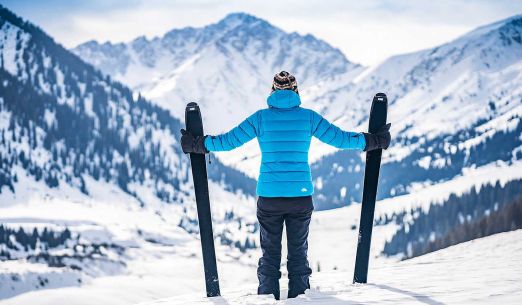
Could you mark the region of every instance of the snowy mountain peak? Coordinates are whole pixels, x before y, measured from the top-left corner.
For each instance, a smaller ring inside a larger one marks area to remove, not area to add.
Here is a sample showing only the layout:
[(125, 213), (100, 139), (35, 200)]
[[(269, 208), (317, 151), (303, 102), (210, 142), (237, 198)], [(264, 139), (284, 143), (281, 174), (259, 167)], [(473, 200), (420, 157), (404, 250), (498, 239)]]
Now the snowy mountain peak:
[(234, 27), (239, 26), (246, 26), (251, 25), (257, 23), (262, 23), (267, 26), (271, 26), (268, 22), (262, 19), (250, 14), (242, 12), (235, 12), (227, 15), (222, 19), (218, 22), (218, 24), (230, 26)]
[[(179, 118), (183, 117), (186, 101), (195, 99), (203, 110), (206, 132), (213, 134), (226, 131), (260, 108), (266, 107), (265, 101), (273, 75), (279, 70), (287, 70), (296, 75), (305, 107), (311, 107), (345, 129), (361, 131), (366, 129), (370, 98), (377, 92), (386, 92), (390, 103), (390, 120), (394, 125), (395, 146), (385, 154), (385, 167), (403, 169), (406, 163), (412, 170), (409, 182), (403, 177), (390, 178), (383, 196), (407, 192), (410, 183), (433, 179), (433, 171), (438, 171), (441, 179), (451, 178), (468, 165), (520, 157), (520, 139), (514, 136), (522, 126), (519, 122), (522, 93), (520, 88), (522, 51), (521, 44), (521, 16), (516, 16), (477, 29), (452, 41), (430, 49), (392, 57), (370, 70), (352, 63), (338, 50), (314, 36), (286, 32), (257, 17), (236, 12), (216, 23), (200, 28), (188, 28), (172, 31), (162, 38), (144, 43), (138, 48), (127, 43), (121, 51), (103, 50), (99, 45), (85, 50), (77, 47), (74, 52), (112, 76), (132, 87)], [(314, 177), (318, 178), (318, 193), (335, 197), (316, 196), (331, 205), (358, 198), (360, 191), (356, 188), (348, 191), (348, 195), (340, 190), (350, 181), (359, 184), (357, 165), (360, 161), (358, 156), (350, 160), (355, 162), (342, 173), (343, 179), (331, 174), (331, 168), (347, 162), (346, 152), (324, 158), (314, 166)], [(260, 154), (254, 142), (246, 145), (237, 152), (219, 155), (220, 159), (256, 176)], [(505, 138), (505, 150), (512, 153), (504, 155), (493, 145), (489, 154), (480, 154), (481, 158), (469, 157), (493, 140), (493, 136)], [(311, 161), (333, 151), (323, 147), (312, 150)], [(451, 157), (444, 157), (448, 151), (454, 152)], [(442, 146), (440, 153), (432, 152)]]
[[(210, 113), (220, 113), (224, 111), (230, 119), (227, 124), (213, 120), (206, 120), (206, 126), (210, 126), (211, 130), (224, 130), (247, 115), (263, 106), (274, 74), (281, 70), (288, 70), (297, 76), (299, 84), (306, 88), (323, 81), (360, 71), (362, 67), (349, 61), (339, 50), (312, 35), (301, 35), (295, 32), (288, 33), (264, 20), (246, 13), (232, 13), (215, 23), (199, 28), (189, 27), (171, 30), (162, 37), (150, 39), (139, 37), (128, 43), (122, 44), (100, 44), (89, 42), (80, 45), (73, 50), (81, 58), (99, 68), (103, 72), (141, 92), (145, 96), (170, 111), (179, 118), (183, 118), (186, 99), (196, 100)], [(235, 102), (242, 102), (241, 110), (233, 106)]]
[[(151, 74), (156, 78), (163, 74), (173, 71), (196, 54), (204, 52), (211, 47), (225, 54), (231, 48), (241, 52), (252, 46), (254, 54), (239, 54), (248, 57), (262, 53), (262, 55), (277, 58), (271, 66), (280, 65), (288, 60), (294, 66), (312, 65), (314, 69), (324, 66), (324, 72), (319, 74), (341, 73), (360, 66), (349, 62), (341, 52), (324, 41), (309, 34), (303, 36), (295, 32), (287, 33), (271, 24), (265, 20), (249, 14), (240, 12), (229, 14), (219, 21), (200, 28), (188, 27), (171, 30), (161, 37), (156, 37), (151, 39), (141, 36), (125, 44), (113, 44), (109, 42), (101, 44), (94, 41), (89, 41), (76, 47), (73, 51), (85, 60), (93, 64), (106, 73), (137, 89), (143, 88), (144, 83), (129, 75), (133, 66), (144, 65), (150, 69), (156, 69)], [(327, 58), (328, 62), (317, 62), (320, 57)], [(147, 77), (151, 82), (156, 80)], [(296, 59), (300, 54), (302, 58)], [(305, 75), (305, 79), (311, 76)]]
[(515, 18), (512, 18), (502, 26), (499, 29), (499, 33), (503, 39), (504, 45), (510, 45), (513, 43), (520, 45), (522, 44), (522, 15), (520, 15)]
[(512, 29), (518, 29), (522, 28), (522, 15), (516, 15), (490, 24), (479, 27), (473, 30), (461, 37), (462, 38), (472, 38), (480, 36), (486, 35), (492, 32), (501, 32)]
[[(154, 183), (159, 183), (155, 196), (164, 201), (173, 201), (175, 197), (182, 193), (180, 185), (188, 183), (187, 161), (178, 144), (179, 131), (181, 123), (162, 109), (150, 103), (141, 97), (135, 97), (130, 89), (104, 75), (55, 42), (39, 28), (23, 20), (0, 6), (0, 124), (0, 194), (5, 184), (13, 194), (19, 180), (16, 176), (26, 171), (38, 181), (43, 180), (51, 188), (65, 184), (80, 189), (85, 195), (90, 193), (85, 181), (91, 178), (114, 184), (137, 199), (140, 195), (131, 188), (141, 186), (148, 179), (156, 179)], [(106, 43), (98, 46), (116, 53), (126, 45)], [(146, 55), (149, 46), (144, 43), (142, 55)], [(155, 157), (161, 153), (161, 161)], [(89, 41), (88, 45), (98, 44)]]

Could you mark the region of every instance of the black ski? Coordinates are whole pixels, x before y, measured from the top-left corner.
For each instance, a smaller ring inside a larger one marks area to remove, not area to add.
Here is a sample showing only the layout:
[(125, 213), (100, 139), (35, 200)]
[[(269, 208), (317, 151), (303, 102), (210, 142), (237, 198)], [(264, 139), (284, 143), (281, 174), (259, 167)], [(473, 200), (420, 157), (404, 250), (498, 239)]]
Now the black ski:
[[(367, 152), (365, 169), (363, 193), (359, 231), (354, 276), (353, 283), (366, 283), (367, 279), (368, 267), (375, 206), (379, 174), (381, 159), (382, 149)], [(369, 119), (369, 133), (374, 133), (386, 124), (388, 99), (384, 93), (377, 93), (373, 99)]]
[[(220, 296), (219, 284), (216, 261), (210, 205), (205, 155), (192, 153), (191, 152), (190, 156), (198, 216), (202, 249), (207, 296), (208, 297)], [(185, 116), (186, 130), (196, 136), (204, 136), (201, 113), (197, 103), (191, 102), (186, 107)]]

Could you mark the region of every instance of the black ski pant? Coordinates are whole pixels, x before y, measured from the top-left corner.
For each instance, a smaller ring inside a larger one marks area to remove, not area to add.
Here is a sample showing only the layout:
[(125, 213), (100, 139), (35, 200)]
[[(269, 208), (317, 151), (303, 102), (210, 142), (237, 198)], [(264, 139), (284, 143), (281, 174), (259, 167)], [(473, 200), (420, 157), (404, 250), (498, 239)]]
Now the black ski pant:
[(309, 277), (312, 272), (307, 259), (309, 225), (314, 207), (311, 195), (304, 197), (259, 197), (257, 204), (257, 216), (260, 226), (260, 240), (262, 251), (262, 256), (259, 261), (257, 274), (259, 281), (258, 294), (273, 294), (278, 301), (280, 295), (279, 280), (281, 276), (280, 268), (281, 258), (283, 224), (286, 228), (288, 253), (287, 266), (289, 281), (288, 297), (292, 298), (304, 293), (306, 289), (310, 288)]

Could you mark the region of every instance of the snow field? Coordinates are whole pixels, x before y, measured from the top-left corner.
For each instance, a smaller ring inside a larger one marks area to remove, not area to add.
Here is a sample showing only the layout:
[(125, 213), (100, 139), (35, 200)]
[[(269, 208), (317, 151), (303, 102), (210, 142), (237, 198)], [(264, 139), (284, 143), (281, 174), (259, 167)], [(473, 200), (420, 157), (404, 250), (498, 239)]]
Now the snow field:
[[(203, 267), (199, 240), (177, 226), (183, 211), (181, 205), (166, 205), (156, 201), (143, 208), (133, 199), (114, 186), (87, 180), (92, 197), (85, 196), (74, 188), (48, 189), (43, 185), (32, 181), (21, 181), (23, 185), (32, 185), (32, 189), (25, 192), (20, 190), (14, 198), (9, 198), (10, 192), (2, 193), (2, 202), (8, 198), (11, 203), (0, 208), (0, 222), (11, 227), (69, 227), (71, 231), (80, 233), (85, 239), (112, 242), (126, 246), (124, 261), (125, 268), (109, 268), (92, 270), (86, 275), (22, 261), (0, 263), (3, 279), (12, 274), (20, 274), (23, 280), (8, 294), (2, 293), (3, 299), (0, 304), (102, 304), (131, 304), (164, 297), (187, 295), (190, 300), (204, 295)], [(360, 203), (349, 206), (334, 210), (315, 212), (312, 218), (309, 241), (309, 261), (314, 272), (312, 282), (318, 290), (309, 292), (310, 300), (334, 301), (338, 298), (354, 301), (353, 293), (364, 299), (365, 291), (373, 295), (378, 288), (382, 300), (398, 293), (372, 286), (365, 286), (366, 291), (351, 285), (357, 240), (357, 230), (360, 214)], [(432, 200), (441, 201), (452, 193), (461, 193), (485, 183), (505, 182), (522, 176), (519, 162), (509, 166), (501, 162), (465, 171), (461, 177), (438, 185), (419, 185), (414, 193), (379, 201), (376, 207), (376, 217), (387, 215), (420, 206), (427, 208)], [(216, 243), (216, 247), (221, 288), (224, 295), (250, 301), (254, 304), (271, 304), (269, 299), (252, 299), (245, 295), (245, 291), (256, 294), (256, 267), (261, 249), (250, 250), (245, 253)], [(416, 291), (391, 280), (389, 274), (395, 274), (407, 266), (414, 268), (408, 273), (417, 274), (422, 266), (412, 265), (407, 261), (398, 263), (396, 259), (379, 256), (386, 240), (391, 238), (397, 227), (394, 223), (384, 226), (375, 226), (373, 231), (369, 278), (372, 283), (386, 285), (406, 291)], [(223, 191), (221, 186), (211, 182), (210, 190), (214, 221), (214, 233), (226, 224), (221, 221), (225, 212), (232, 210), (249, 221), (255, 221), (255, 199)], [(25, 293), (30, 287), (37, 287), (40, 278), (49, 278), (49, 284), (34, 291)], [(331, 294), (341, 287), (334, 285), (343, 281), (348, 290), (344, 296), (342, 291), (332, 299)], [(281, 287), (284, 292), (286, 288), (286, 267), (283, 259)], [(507, 280), (504, 284), (509, 286), (516, 283)], [(397, 302), (407, 297), (395, 296)], [(435, 271), (425, 269), (427, 275)], [(467, 255), (480, 255), (479, 251)], [(285, 245), (282, 258), (286, 257)], [(26, 175), (19, 175), (21, 179), (26, 179)], [(491, 264), (498, 264), (493, 258)], [(433, 287), (443, 284), (436, 282)], [(256, 243), (260, 243), (255, 233)], [(462, 273), (470, 273), (462, 268)], [(186, 207), (192, 206), (189, 200)], [(480, 282), (477, 274), (477, 287)], [(501, 283), (506, 279), (498, 278)], [(78, 277), (82, 282), (80, 287)]]
[(222, 297), (209, 298), (193, 295), (188, 295), (160, 300), (143, 304), (151, 305), (204, 304), (240, 305), (253, 304), (259, 305), (282, 304), (317, 304), (321, 305), (360, 304), (428, 304), (432, 305), (451, 304), (519, 304), (522, 300), (522, 258), (519, 254), (522, 249), (522, 229), (474, 240), (406, 261), (371, 266), (368, 284), (352, 284), (353, 272), (339, 271), (322, 272), (314, 274), (311, 280), (311, 289), (306, 291), (306, 294), (295, 299), (276, 301), (270, 296), (256, 296), (252, 286), (238, 287), (234, 292), (224, 293)]

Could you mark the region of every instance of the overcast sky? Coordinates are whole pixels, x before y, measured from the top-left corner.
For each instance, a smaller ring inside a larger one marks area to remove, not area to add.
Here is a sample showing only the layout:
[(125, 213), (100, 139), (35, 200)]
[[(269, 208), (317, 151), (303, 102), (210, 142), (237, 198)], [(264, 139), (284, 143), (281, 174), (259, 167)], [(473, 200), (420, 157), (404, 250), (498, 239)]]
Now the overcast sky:
[(40, 0), (0, 0), (1, 4), (41, 27), (58, 41), (69, 48), (91, 39), (117, 42), (130, 40), (141, 35), (149, 37), (161, 35), (173, 28), (189, 26), (201, 26), (215, 22), (232, 12), (247, 12), (262, 18), (286, 31), (296, 31), (302, 34), (310, 33), (341, 49), (350, 60), (367, 65), (375, 64), (392, 55), (431, 47), (448, 41), (476, 27), (518, 14), (522, 14), (522, 1), (516, 0), (410, 0), (371, 0), (359, 1), (337, 0), (308, 1), (304, 0), (268, 1), (243, 0), (231, 1), (191, 0)]

